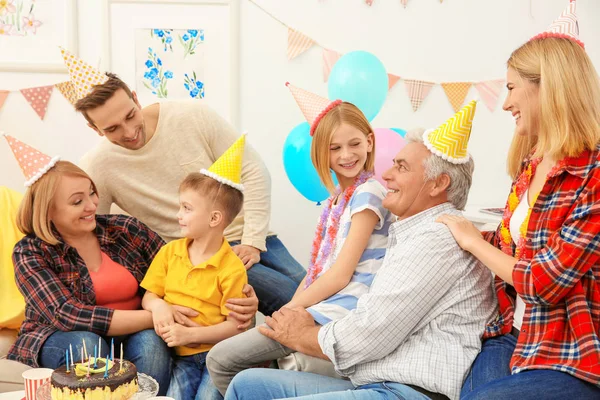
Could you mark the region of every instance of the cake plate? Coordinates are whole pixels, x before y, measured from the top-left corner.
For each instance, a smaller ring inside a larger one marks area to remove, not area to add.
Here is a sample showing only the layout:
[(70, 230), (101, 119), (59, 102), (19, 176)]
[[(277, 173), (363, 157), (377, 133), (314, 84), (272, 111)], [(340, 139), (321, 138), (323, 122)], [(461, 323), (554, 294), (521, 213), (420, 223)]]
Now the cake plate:
[[(148, 399), (157, 395), (159, 388), (159, 386), (156, 380), (150, 376), (138, 372), (138, 385), (139, 387), (138, 392), (129, 400), (144, 400)], [(50, 382), (48, 382), (38, 388), (37, 395), (37, 400), (51, 400), (51, 389)]]

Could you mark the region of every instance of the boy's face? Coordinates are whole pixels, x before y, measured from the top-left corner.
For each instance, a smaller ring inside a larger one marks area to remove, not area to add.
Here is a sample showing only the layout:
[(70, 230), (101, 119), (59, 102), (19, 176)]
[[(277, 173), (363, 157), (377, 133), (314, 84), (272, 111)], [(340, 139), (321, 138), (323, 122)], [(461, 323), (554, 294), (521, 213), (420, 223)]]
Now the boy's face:
[(216, 211), (211, 210), (212, 206), (212, 200), (209, 205), (209, 199), (190, 189), (184, 189), (180, 194), (180, 208), (177, 216), (181, 231), (183, 236), (192, 239), (201, 237), (209, 232), (210, 228), (215, 226), (214, 221)]

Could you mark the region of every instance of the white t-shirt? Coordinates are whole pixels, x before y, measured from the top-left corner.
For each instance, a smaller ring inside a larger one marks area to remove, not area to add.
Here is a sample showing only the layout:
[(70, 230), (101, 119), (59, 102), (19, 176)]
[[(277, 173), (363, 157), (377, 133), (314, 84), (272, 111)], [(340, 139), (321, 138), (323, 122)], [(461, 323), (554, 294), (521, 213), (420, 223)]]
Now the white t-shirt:
[[(394, 215), (382, 206), (382, 201), (388, 191), (375, 179), (369, 179), (355, 190), (340, 218), (338, 231), (336, 236), (335, 247), (327, 260), (322, 260), (323, 268), (317, 278), (327, 271), (332, 266), (339, 255), (349, 231), (351, 223), (351, 217), (355, 214), (368, 209), (372, 211), (379, 217), (379, 221), (376, 225), (351, 279), (347, 286), (332, 296), (315, 305), (311, 306), (307, 310), (319, 324), (324, 325), (329, 322), (343, 317), (355, 308), (359, 297), (368, 292), (376, 273), (383, 261), (387, 244), (389, 226), (395, 221)], [(334, 207), (327, 221), (327, 229), (331, 227)], [(322, 254), (326, 242), (322, 241), (318, 254)]]
[[(520, 229), (526, 217), (529, 210), (528, 197), (528, 190), (526, 190), (520, 203), (514, 211), (509, 224), (510, 233), (514, 243), (517, 246), (521, 236)], [(517, 293), (513, 326), (520, 330), (522, 324), (525, 308), (525, 304), (520, 296)]]

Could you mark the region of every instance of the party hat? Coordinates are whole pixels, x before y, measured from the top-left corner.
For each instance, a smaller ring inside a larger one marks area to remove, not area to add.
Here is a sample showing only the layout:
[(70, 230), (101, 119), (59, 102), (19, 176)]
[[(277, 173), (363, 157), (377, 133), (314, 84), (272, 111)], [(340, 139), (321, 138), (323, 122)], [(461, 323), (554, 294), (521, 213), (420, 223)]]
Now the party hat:
[(312, 136), (320, 120), (332, 109), (343, 102), (340, 100), (331, 101), (325, 98), (292, 85), (286, 81), (286, 85), (290, 90), (303, 114), (310, 125), (310, 135)]
[(467, 148), (472, 126), (472, 122), (476, 108), (476, 101), (472, 100), (442, 125), (435, 129), (425, 131), (423, 135), (424, 143), (429, 150), (436, 155), (454, 164), (462, 164), (468, 162), (470, 157), (467, 151)]
[(75, 56), (65, 49), (61, 48), (61, 52), (65, 64), (68, 68), (71, 82), (76, 94), (77, 100), (79, 100), (90, 94), (94, 86), (105, 83), (109, 79), (108, 76)]
[(578, 21), (576, 15), (576, 2), (572, 0), (571, 1), (568, 6), (554, 22), (550, 26), (547, 30), (529, 39), (532, 40), (549, 37), (567, 38), (574, 41), (583, 47), (585, 47), (583, 42), (579, 38), (579, 32)]
[(242, 159), (244, 154), (245, 138), (246, 134), (244, 133), (237, 141), (232, 144), (230, 148), (223, 153), (208, 170), (204, 169), (200, 170), (201, 173), (210, 177), (222, 183), (230, 186), (243, 192), (244, 188), (241, 182)]
[(7, 141), (14, 155), (18, 162), (21, 169), (27, 180), (25, 183), (25, 187), (29, 187), (39, 179), (61, 159), (57, 156), (52, 158), (44, 154), (24, 143), (7, 134), (3, 134)]

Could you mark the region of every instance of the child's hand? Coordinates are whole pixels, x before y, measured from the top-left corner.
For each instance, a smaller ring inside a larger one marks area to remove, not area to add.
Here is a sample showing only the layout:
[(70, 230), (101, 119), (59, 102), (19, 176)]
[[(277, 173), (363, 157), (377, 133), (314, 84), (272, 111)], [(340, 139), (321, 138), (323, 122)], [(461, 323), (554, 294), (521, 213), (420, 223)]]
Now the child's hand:
[(172, 325), (161, 328), (161, 336), (168, 346), (168, 347), (183, 346), (193, 342), (190, 336), (190, 328), (184, 326), (179, 324), (172, 324)]
[(154, 302), (152, 309), (152, 315), (155, 332), (165, 340), (165, 339), (161, 334), (161, 329), (165, 327), (172, 326), (174, 323), (173, 309), (171, 305), (161, 300), (160, 302)]

